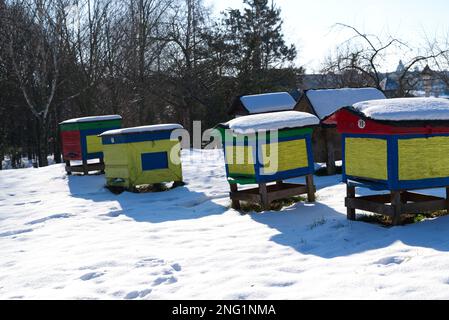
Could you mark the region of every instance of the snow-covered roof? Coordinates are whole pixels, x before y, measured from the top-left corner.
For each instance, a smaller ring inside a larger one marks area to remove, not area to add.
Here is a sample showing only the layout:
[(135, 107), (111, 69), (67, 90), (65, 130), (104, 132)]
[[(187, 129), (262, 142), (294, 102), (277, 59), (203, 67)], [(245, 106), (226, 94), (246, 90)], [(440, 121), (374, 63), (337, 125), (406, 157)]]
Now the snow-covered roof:
[(386, 99), (385, 95), (379, 90), (375, 88), (345, 88), (341, 89), (332, 89), (310, 90), (306, 91), (306, 94), (316, 114), (321, 120), (339, 110), (340, 108), (350, 106), (358, 102), (379, 99)]
[(309, 113), (294, 111), (283, 111), (281, 112), (275, 112), (244, 116), (232, 120), (225, 124), (229, 129), (238, 134), (244, 134), (253, 133), (256, 131), (276, 130), (288, 128), (294, 128), (310, 126), (319, 124), (319, 119), (315, 116)]
[(360, 102), (353, 105), (353, 108), (367, 117), (375, 120), (398, 121), (440, 120), (449, 120), (449, 100), (441, 98), (397, 98), (393, 99), (385, 99)]
[(60, 123), (61, 124), (79, 123), (84, 122), (104, 121), (109, 120), (116, 120), (121, 119), (123, 118), (119, 115), (105, 115), (101, 116), (93, 116), (77, 118), (66, 120)]
[(240, 97), (240, 101), (250, 114), (255, 114), (260, 113), (280, 111), (293, 110), (296, 104), (296, 102), (290, 94), (286, 92), (279, 92), (277, 93), (270, 93), (254, 95), (249, 95)]
[(136, 127), (127, 128), (110, 130), (102, 133), (100, 136), (117, 135), (124, 134), (141, 133), (148, 132), (165, 131), (179, 129), (183, 129), (183, 126), (179, 124), (160, 124), (156, 125), (152, 125)]

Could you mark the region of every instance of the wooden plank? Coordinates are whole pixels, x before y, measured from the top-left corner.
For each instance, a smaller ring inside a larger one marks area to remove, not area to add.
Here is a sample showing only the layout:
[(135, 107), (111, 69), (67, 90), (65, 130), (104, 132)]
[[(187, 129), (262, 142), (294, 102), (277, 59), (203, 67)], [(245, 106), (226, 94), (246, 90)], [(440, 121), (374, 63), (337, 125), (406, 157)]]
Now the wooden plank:
[[(350, 186), (352, 185), (347, 184), (347, 197), (345, 201), (345, 203), (349, 203), (347, 202), (350, 198), (351, 200), (355, 198), (355, 186)], [(347, 219), (352, 221), (356, 220), (356, 212), (354, 207), (351, 207), (346, 204), (347, 210)]]
[(261, 201), (260, 202), (263, 210), (267, 210), (269, 209), (269, 205), (268, 196), (267, 185), (264, 183), (260, 183), (259, 186), (260, 197)]
[(84, 175), (88, 175), (88, 171), (89, 172), (87, 160), (82, 160), (82, 164)]
[(379, 194), (381, 195), (377, 195), (361, 196), (357, 198), (362, 199), (367, 201), (370, 201), (383, 204), (390, 203), (391, 199), (391, 196), (388, 194)]
[(443, 199), (443, 198), (435, 196), (421, 194), (409, 192), (407, 191), (403, 193), (405, 200), (414, 202), (427, 201), (439, 200)]
[(401, 211), (402, 213), (411, 214), (418, 214), (426, 212), (430, 212), (447, 209), (447, 202), (444, 198), (439, 200), (435, 200), (429, 201), (418, 202), (403, 204), (402, 207)]
[(313, 175), (310, 174), (306, 176), (307, 194), (308, 202), (315, 202), (315, 188), (313, 179)]
[(394, 226), (398, 225), (400, 222), (400, 218), (402, 211), (403, 213), (402, 209), (406, 205), (402, 204), (401, 197), (401, 192), (399, 191), (391, 191), (391, 207), (393, 210), (393, 214), (392, 219), (393, 217), (392, 223)]
[[(345, 204), (347, 208), (347, 215), (349, 220), (355, 220), (355, 213), (355, 209), (358, 209), (366, 211), (385, 215), (389, 216), (393, 216), (393, 211), (392, 206), (379, 203), (369, 201), (358, 198), (345, 198)], [(353, 211), (354, 213), (353, 217), (351, 214)]]
[(257, 188), (246, 189), (235, 191), (231, 189), (230, 196), (231, 200), (246, 201), (261, 203), (262, 207), (264, 202), (262, 193), (265, 185), (266, 193), (265, 205), (268, 206), (272, 201), (282, 199), (307, 193), (308, 189), (306, 185), (301, 184), (283, 183), (281, 184), (277, 183), (273, 185), (268, 185), (264, 184), (264, 187), (262, 184)]
[[(99, 171), (104, 170), (104, 165), (100, 163), (96, 163), (92, 164), (88, 164), (87, 167), (87, 171)], [(70, 166), (70, 171), (73, 172), (81, 173), (85, 173), (86, 168), (82, 165), (77, 165), (73, 166)]]
[(449, 214), (449, 187), (446, 187), (446, 209)]
[(230, 198), (233, 200), (248, 201), (260, 203), (261, 200), (260, 195), (261, 194), (254, 194), (243, 191), (240, 191), (236, 192), (231, 192), (230, 194)]
[(105, 166), (104, 159), (102, 158), (100, 158), (100, 165), (102, 166), (101, 173), (101, 174), (105, 174)]
[(232, 193), (238, 192), (238, 188), (237, 184), (230, 184), (230, 191), (231, 189), (230, 197), (232, 201), (232, 208), (238, 210), (240, 210), (241, 209), (240, 202), (239, 200), (232, 197)]
[(327, 154), (326, 161), (326, 166), (327, 174), (330, 175), (334, 175), (336, 174), (335, 155), (335, 147), (333, 143), (332, 142), (332, 133), (331, 131), (327, 129), (323, 129), (324, 131), (325, 141)]
[(281, 190), (268, 192), (268, 200), (270, 203), (275, 200), (284, 199), (289, 197), (296, 196), (307, 193), (307, 187), (305, 186), (299, 186), (295, 187), (291, 187), (287, 188)]
[(72, 173), (70, 164), (70, 160), (66, 160), (65, 163), (66, 164), (65, 169), (68, 175), (71, 175)]

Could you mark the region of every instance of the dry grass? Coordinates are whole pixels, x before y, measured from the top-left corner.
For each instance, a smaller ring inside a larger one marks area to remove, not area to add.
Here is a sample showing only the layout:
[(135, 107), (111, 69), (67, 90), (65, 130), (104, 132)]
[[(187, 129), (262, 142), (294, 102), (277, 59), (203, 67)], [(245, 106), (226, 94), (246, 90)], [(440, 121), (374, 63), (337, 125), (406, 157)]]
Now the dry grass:
[[(291, 197), (284, 199), (273, 201), (270, 205), (270, 206), (269, 210), (274, 211), (280, 211), (285, 207), (287, 207), (295, 204), (296, 203), (307, 200), (307, 198), (302, 196), (294, 196), (296, 197)], [(260, 204), (241, 201), (241, 211), (245, 213), (254, 212), (261, 213), (263, 210)]]
[[(449, 215), (449, 213), (445, 210), (440, 210), (434, 212), (418, 214), (419, 215), (411, 215), (405, 214), (401, 216), (400, 225), (407, 225), (421, 222), (427, 219), (431, 219), (444, 216)], [(378, 224), (383, 226), (388, 227), (392, 226), (392, 221), (391, 217), (381, 215), (377, 214), (358, 214), (356, 220), (369, 223)]]

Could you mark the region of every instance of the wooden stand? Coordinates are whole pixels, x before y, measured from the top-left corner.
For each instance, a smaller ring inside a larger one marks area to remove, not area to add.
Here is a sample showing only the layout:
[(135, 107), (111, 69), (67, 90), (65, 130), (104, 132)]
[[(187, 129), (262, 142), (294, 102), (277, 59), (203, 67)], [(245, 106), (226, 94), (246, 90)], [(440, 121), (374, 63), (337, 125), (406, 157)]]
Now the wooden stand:
[(449, 210), (449, 187), (446, 187), (446, 198), (420, 194), (404, 190), (398, 191), (392, 191), (388, 194), (365, 196), (355, 197), (355, 186), (347, 184), (347, 196), (345, 200), (345, 204), (347, 208), (347, 218), (350, 220), (356, 220), (356, 215), (355, 210), (358, 209), (392, 217), (392, 224), (397, 226), (400, 222), (400, 216), (403, 214), (420, 214), (424, 212), (429, 212), (441, 210)]
[(282, 181), (278, 181), (272, 185), (268, 185), (264, 183), (259, 184), (258, 188), (238, 190), (238, 184), (230, 184), (230, 197), (232, 201), (232, 208), (239, 210), (241, 209), (240, 205), (240, 201), (244, 201), (260, 203), (263, 209), (264, 210), (268, 210), (272, 201), (286, 198), (303, 194), (307, 194), (308, 200), (310, 202), (315, 202), (315, 193), (316, 189), (313, 183), (313, 175), (306, 175), (306, 184), (298, 184), (286, 183)]
[(88, 175), (89, 171), (100, 171), (103, 175), (105, 167), (103, 159), (102, 160), (101, 158), (99, 163), (88, 164), (87, 160), (83, 160), (81, 165), (72, 165), (70, 164), (70, 160), (66, 160), (65, 162), (66, 164), (65, 169), (68, 175), (70, 175), (73, 173), (83, 173), (84, 175)]

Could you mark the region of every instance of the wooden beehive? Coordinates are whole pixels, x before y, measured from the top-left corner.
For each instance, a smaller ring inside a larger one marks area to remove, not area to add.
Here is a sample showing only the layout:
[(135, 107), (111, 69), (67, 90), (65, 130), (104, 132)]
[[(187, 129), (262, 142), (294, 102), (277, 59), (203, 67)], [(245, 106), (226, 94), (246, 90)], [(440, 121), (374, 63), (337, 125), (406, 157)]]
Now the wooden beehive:
[[(87, 160), (98, 159), (102, 162), (103, 156), (103, 152), (101, 140), (98, 136), (101, 133), (108, 130), (121, 128), (122, 122), (121, 116), (117, 115), (107, 115), (105, 116), (95, 116), (72, 119), (64, 121), (59, 124), (62, 146), (64, 160), (67, 164), (66, 169), (69, 173), (73, 171), (79, 171), (87, 173), (90, 169), (94, 170), (101, 169), (97, 164), (94, 168), (88, 166)], [(72, 160), (78, 160), (83, 162), (83, 166), (71, 166), (70, 161)]]
[(166, 182), (182, 182), (182, 171), (180, 159), (180, 153), (181, 147), (179, 139), (171, 139), (172, 132), (177, 129), (182, 129), (183, 127), (177, 124), (164, 124), (160, 125), (156, 125), (107, 131), (100, 135), (103, 143), (105, 167), (105, 172), (108, 186), (130, 189), (139, 185), (154, 184)]
[[(299, 194), (312, 191), (304, 186), (282, 184), (283, 180), (304, 176), (311, 176), (314, 171), (314, 164), (311, 138), (314, 126), (319, 122), (315, 116), (306, 113), (293, 111), (284, 111), (280, 112), (243, 116), (232, 120), (227, 123), (217, 126), (221, 134), (224, 152), (227, 178), (231, 186), (231, 190), (235, 191), (234, 198), (244, 200), (244, 196), (235, 189), (236, 185), (259, 184), (259, 191), (263, 192), (268, 182), (279, 182), (278, 188), (271, 188), (273, 192), (278, 192), (278, 194), (268, 192), (268, 200), (261, 194), (261, 201), (264, 206), (283, 195)], [(285, 192), (284, 188), (293, 188), (292, 192)], [(313, 183), (311, 178), (310, 188)], [(254, 193), (254, 189), (248, 193)]]

